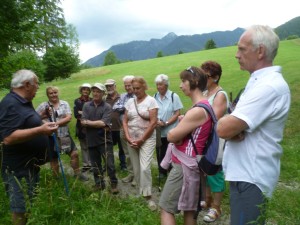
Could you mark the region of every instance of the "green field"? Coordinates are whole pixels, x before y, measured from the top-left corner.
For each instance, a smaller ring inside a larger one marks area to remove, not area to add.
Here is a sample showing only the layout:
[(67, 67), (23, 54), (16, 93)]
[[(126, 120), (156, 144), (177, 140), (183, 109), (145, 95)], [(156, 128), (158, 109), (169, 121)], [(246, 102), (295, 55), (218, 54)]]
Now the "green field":
[[(60, 92), (60, 99), (68, 101), (73, 109), (73, 100), (79, 96), (78, 87), (83, 83), (88, 82), (92, 84), (96, 82), (104, 83), (106, 79), (111, 78), (117, 80), (117, 88), (119, 93), (124, 92), (122, 81), (122, 77), (129, 74), (142, 76), (147, 80), (149, 88), (148, 94), (153, 95), (156, 91), (154, 80), (157, 75), (163, 73), (169, 75), (171, 83), (169, 88), (179, 94), (184, 105), (184, 112), (191, 106), (190, 100), (183, 95), (179, 87), (179, 73), (191, 65), (196, 66), (207, 60), (214, 60), (222, 64), (223, 72), (220, 84), (228, 93), (232, 92), (234, 97), (242, 87), (244, 87), (249, 77), (248, 73), (240, 70), (235, 55), (237, 47), (220, 48), (152, 59), (83, 70), (73, 75), (68, 79), (55, 81), (41, 85), (34, 102), (34, 107), (46, 100), (45, 87), (51, 85), (59, 86)], [(40, 194), (37, 198), (31, 213), (29, 224), (114, 224), (159, 224), (159, 213), (149, 211), (145, 204), (141, 204), (142, 200), (138, 198), (125, 198), (113, 197), (108, 194), (93, 194), (90, 189), (68, 177), (72, 192), (70, 199), (66, 197), (63, 188), (63, 184), (52, 179), (49, 170), (45, 168), (42, 172), (42, 177)], [(282, 143), (284, 151), (282, 159), (280, 180), (268, 209), (268, 224), (289, 225), (300, 224), (300, 124), (298, 120), (300, 108), (300, 39), (281, 41), (278, 55), (274, 63), (283, 67), (283, 75), (291, 88), (292, 102), (289, 117), (287, 122)], [(3, 185), (0, 185), (0, 224), (9, 224), (10, 218), (7, 198), (5, 197)], [(228, 214), (228, 191), (226, 191), (223, 209), (224, 214)], [(74, 136), (75, 119), (71, 119), (70, 130)], [(6, 94), (8, 90), (1, 90), (0, 99)], [(157, 174), (156, 168), (153, 168), (153, 177)], [(178, 216), (178, 224), (182, 223), (181, 216)], [(154, 186), (158, 185), (157, 180), (153, 178)], [(119, 177), (126, 176), (122, 173)]]

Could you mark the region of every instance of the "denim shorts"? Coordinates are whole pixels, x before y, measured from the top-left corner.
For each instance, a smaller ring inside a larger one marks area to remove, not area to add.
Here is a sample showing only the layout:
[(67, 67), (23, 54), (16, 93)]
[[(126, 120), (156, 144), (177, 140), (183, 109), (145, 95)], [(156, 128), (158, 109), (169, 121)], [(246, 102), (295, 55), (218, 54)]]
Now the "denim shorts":
[(9, 198), (11, 212), (18, 213), (26, 213), (26, 199), (25, 194), (27, 193), (31, 205), (33, 197), (34, 197), (37, 191), (37, 186), (39, 182), (39, 168), (34, 168), (36, 169), (24, 169), (20, 171), (14, 172), (12, 172), (2, 171), (3, 182), (4, 182), (6, 192)]

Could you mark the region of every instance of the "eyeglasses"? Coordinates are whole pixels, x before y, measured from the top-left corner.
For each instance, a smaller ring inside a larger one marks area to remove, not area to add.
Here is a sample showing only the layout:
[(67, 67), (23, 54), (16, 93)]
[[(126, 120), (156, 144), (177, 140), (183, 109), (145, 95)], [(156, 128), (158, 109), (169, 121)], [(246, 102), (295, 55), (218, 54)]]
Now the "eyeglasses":
[(194, 76), (195, 74), (195, 73), (192, 69), (192, 67), (189, 67), (185, 70), (191, 72)]

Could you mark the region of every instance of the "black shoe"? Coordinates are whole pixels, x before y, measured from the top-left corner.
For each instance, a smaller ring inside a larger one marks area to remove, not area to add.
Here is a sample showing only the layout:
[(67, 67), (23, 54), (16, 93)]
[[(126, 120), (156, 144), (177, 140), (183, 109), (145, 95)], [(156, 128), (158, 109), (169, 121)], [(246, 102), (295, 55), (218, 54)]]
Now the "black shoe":
[(91, 168), (89, 167), (84, 167), (81, 169), (82, 173), (89, 171)]
[(102, 182), (99, 184), (95, 184), (97, 185), (93, 186), (93, 191), (100, 191), (105, 190), (105, 184), (106, 183)]
[(126, 166), (122, 166), (121, 169), (121, 171), (127, 171), (127, 167)]
[(114, 194), (114, 195), (119, 193), (119, 191), (117, 187), (117, 184), (112, 184), (111, 187), (111, 193)]

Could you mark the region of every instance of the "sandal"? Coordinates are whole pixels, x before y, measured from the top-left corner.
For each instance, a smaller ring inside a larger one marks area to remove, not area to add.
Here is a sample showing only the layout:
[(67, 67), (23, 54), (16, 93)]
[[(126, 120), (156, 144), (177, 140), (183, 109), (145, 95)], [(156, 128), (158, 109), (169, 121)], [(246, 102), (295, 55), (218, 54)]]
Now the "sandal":
[(213, 222), (219, 218), (221, 214), (222, 213), (218, 212), (218, 210), (214, 208), (210, 208), (208, 212), (203, 218), (204, 221), (207, 222)]

